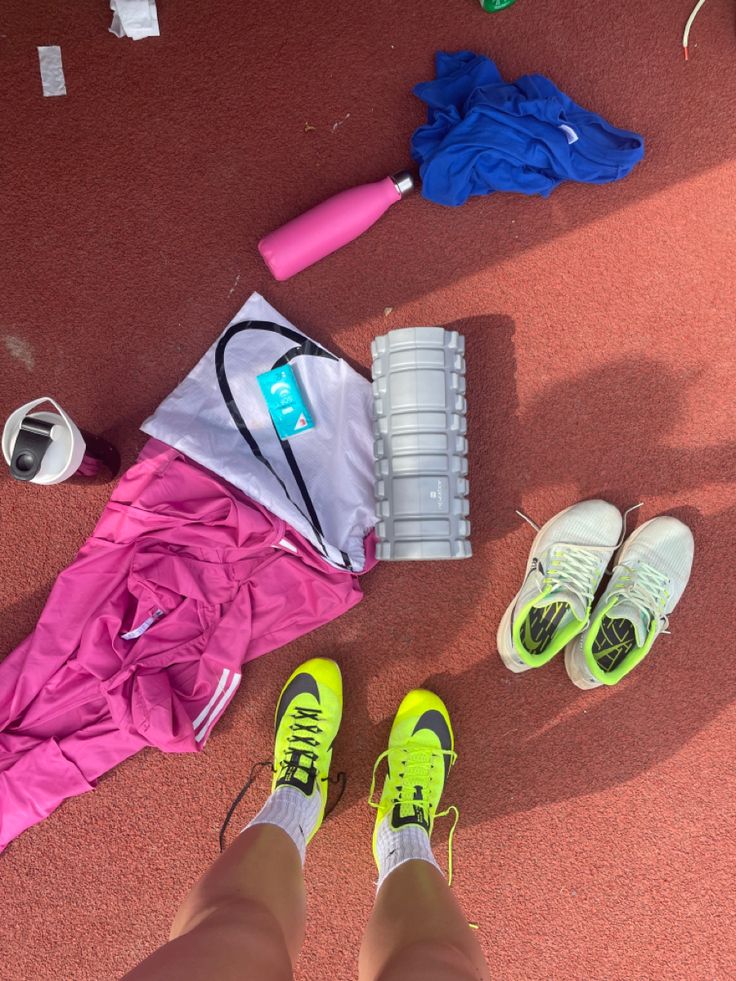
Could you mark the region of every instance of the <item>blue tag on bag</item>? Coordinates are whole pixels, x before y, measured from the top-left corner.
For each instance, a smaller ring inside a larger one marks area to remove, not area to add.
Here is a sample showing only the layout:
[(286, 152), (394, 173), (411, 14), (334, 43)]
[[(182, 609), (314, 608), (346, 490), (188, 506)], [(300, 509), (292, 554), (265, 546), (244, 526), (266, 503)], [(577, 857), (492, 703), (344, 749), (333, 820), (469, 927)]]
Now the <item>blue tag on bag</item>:
[(315, 427), (314, 423), (301, 394), (295, 374), (290, 365), (269, 371), (256, 377), (279, 437), (285, 440)]

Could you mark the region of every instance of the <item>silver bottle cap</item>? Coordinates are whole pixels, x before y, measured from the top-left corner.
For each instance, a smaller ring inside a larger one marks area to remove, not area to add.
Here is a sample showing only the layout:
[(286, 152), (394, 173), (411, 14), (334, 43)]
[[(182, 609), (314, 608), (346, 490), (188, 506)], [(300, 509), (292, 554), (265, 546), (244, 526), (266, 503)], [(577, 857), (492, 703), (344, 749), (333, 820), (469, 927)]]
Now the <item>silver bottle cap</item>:
[(406, 171), (402, 171), (390, 176), (397, 190), (402, 198), (406, 196), (414, 190), (415, 184), (414, 179), (410, 173)]

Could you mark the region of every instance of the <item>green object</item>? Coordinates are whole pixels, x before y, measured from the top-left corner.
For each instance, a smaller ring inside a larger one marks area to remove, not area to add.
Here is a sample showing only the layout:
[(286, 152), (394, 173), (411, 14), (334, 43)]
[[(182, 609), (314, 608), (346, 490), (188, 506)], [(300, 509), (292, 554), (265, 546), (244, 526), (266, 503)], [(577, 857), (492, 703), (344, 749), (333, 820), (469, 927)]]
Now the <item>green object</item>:
[(494, 12), (502, 10), (512, 5), (516, 0), (480, 0), (481, 5), (484, 10), (488, 12)]
[[(373, 837), (373, 854), (381, 877), (381, 860), (379, 844), (385, 819), (388, 834), (396, 833), (408, 825), (419, 826), (431, 837), (436, 818), (453, 814), (454, 819), (448, 835), (448, 885), (452, 879), (452, 839), (459, 815), (456, 807), (451, 806), (442, 811), (438, 810), (447, 775), (457, 758), (451, 721), (447, 708), (439, 696), (425, 689), (416, 689), (409, 692), (401, 702), (390, 732), (388, 747), (378, 758), (374, 764), (369, 803), (377, 811)], [(374, 801), (378, 768), (385, 759), (387, 766), (379, 803)]]
[(275, 714), (275, 743), (274, 747), (272, 793), (281, 787), (291, 787), (306, 798), (318, 795), (319, 805), (314, 825), (301, 830), (307, 844), (316, 833), (324, 819), (333, 746), (340, 727), (343, 707), (343, 690), (341, 673), (336, 661), (323, 658), (314, 658), (303, 663), (292, 673), (281, 692)]

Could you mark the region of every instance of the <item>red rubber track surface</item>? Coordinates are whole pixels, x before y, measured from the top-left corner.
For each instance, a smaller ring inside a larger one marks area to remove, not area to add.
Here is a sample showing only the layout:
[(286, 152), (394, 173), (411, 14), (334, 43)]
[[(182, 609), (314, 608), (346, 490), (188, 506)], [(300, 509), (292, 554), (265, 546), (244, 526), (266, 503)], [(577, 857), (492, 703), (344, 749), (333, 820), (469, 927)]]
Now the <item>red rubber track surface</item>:
[[(384, 747), (392, 714), (408, 688), (426, 684), (444, 697), (454, 717), (460, 757), (446, 791), (462, 812), (455, 853), (456, 894), (474, 922), (496, 979), (722, 979), (736, 976), (734, 709), (733, 588), (736, 223), (736, 24), (731, 3), (712, 0), (697, 18), (685, 64), (679, 42), (691, 0), (642, 0), (638, 3), (521, 0), (502, 14), (485, 14), (474, 0), (289, 4), (158, 0), (162, 38), (133, 42), (112, 37), (104, 0), (8, 0), (0, 17), (0, 256), (0, 409), (3, 415), (32, 397), (52, 393), (86, 429), (102, 431), (120, 447), (128, 466), (144, 441), (138, 424), (188, 371), (254, 288), (312, 336), (367, 370), (371, 337), (394, 326), (449, 324), (467, 335), (473, 560), (454, 564), (384, 564), (364, 580), (365, 602), (337, 622), (248, 667), (240, 692), (201, 756), (138, 755), (12, 844), (0, 859), (3, 981), (115, 979), (164, 939), (178, 901), (216, 853), (219, 821), (254, 761), (269, 758), (274, 703), (283, 681), (300, 660), (322, 653), (338, 658), (346, 680), (345, 719), (334, 762), (350, 774), (345, 799), (308, 850), (309, 924), (298, 978), (353, 979), (358, 946), (375, 891), (366, 796), (373, 760)], [(424, 114), (410, 87), (432, 75), (435, 49), (487, 52), (507, 77), (541, 71), (578, 101), (646, 138), (646, 160), (624, 181), (607, 187), (563, 186), (547, 200), (497, 195), (451, 211), (413, 197), (395, 208), (366, 237), (284, 285), (273, 282), (255, 250), (260, 236), (333, 192), (406, 166), (409, 136)], [(691, 586), (650, 658), (616, 689), (582, 693), (568, 681), (561, 660), (519, 677), (506, 671), (495, 652), (495, 629), (521, 578), (533, 533), (513, 513), (518, 506), (539, 521), (589, 495), (624, 506), (643, 500), (639, 521), (669, 511), (691, 523), (698, 548)], [(110, 494), (109, 484), (25, 487), (6, 480), (0, 496), (0, 653), (10, 651), (33, 627), (55, 575), (71, 561)], [(68, 91), (66, 98), (42, 98), (36, 45), (61, 44)], [(237, 811), (235, 829), (245, 824), (267, 793), (264, 777)], [(437, 854), (442, 856), (446, 832), (437, 827)]]

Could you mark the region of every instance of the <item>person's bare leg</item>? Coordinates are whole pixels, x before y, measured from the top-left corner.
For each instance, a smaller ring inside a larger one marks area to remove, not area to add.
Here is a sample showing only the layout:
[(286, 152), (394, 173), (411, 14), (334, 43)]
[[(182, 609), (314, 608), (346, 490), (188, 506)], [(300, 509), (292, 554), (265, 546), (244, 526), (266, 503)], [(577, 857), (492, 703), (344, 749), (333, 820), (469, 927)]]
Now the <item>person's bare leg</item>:
[(321, 825), (324, 816), (332, 748), (340, 725), (342, 710), (342, 680), (338, 665), (330, 659), (316, 658), (305, 662), (290, 676), (278, 700), (275, 723), (274, 770), (271, 793), (263, 807), (237, 839), (193, 888), (176, 916), (169, 941), (126, 977), (125, 981), (290, 981), (303, 938), (305, 914), (305, 892), (302, 871), (307, 844)]
[(378, 892), (372, 915), (366, 930), (360, 954), (359, 981), (488, 981), (489, 974), (486, 962), (474, 932), (469, 926), (444, 877), (432, 864), (422, 860), (410, 860), (400, 865), (385, 879)]
[(290, 981), (303, 938), (305, 915), (305, 891), (299, 850), (287, 833), (275, 825), (261, 824), (247, 828), (213, 864), (191, 890), (175, 917), (168, 942), (125, 977), (124, 981), (274, 981)]
[(444, 703), (435, 693), (417, 688), (406, 695), (398, 709), (389, 737), (387, 751), (377, 761), (371, 793), (372, 800), (377, 768), (385, 756), (388, 765), (377, 810), (372, 848), (378, 871), (377, 897), (360, 952), (359, 965), (360, 981), (487, 981), (489, 975), (482, 951), (439, 868), (431, 847), (431, 835), (448, 773), (457, 758), (450, 716)]

